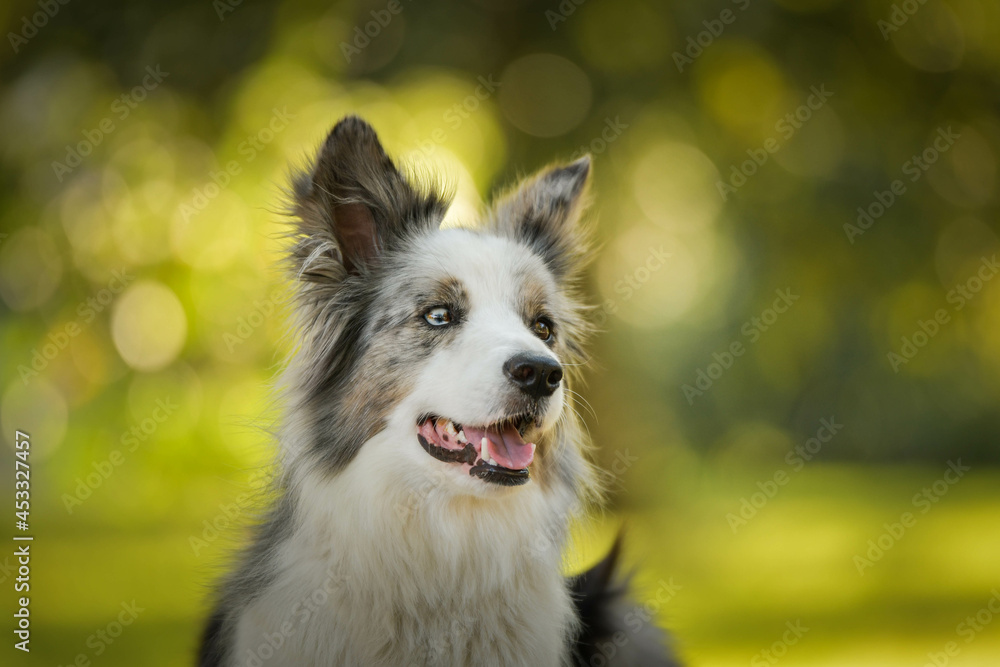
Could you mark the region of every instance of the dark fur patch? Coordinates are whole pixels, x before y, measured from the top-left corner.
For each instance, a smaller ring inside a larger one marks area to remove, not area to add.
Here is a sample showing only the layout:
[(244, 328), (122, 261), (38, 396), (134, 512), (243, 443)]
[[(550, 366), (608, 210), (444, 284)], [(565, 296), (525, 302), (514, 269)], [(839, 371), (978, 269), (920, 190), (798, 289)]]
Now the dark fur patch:
[(225, 633), (225, 615), (220, 611), (215, 611), (210, 618), (203, 634), (197, 662), (198, 667), (219, 667), (226, 658), (228, 651), (228, 642)]
[[(588, 571), (568, 581), (582, 629), (576, 639), (573, 655), (575, 666), (588, 667), (598, 664), (614, 667), (679, 667), (680, 663), (665, 647), (665, 637), (643, 610), (627, 599), (629, 578), (618, 573), (622, 539), (620, 533), (608, 555)], [(639, 620), (641, 624), (637, 629), (625, 619)], [(615, 640), (615, 636), (628, 638), (624, 644)], [(613, 654), (604, 647), (614, 647)]]

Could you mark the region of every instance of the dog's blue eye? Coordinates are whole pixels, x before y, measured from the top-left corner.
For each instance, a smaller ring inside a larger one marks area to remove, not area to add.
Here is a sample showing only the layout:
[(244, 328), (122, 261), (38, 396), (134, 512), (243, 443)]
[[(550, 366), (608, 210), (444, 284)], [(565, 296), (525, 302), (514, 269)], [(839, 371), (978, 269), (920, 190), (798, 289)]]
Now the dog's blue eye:
[(452, 315), (450, 309), (443, 307), (435, 307), (426, 312), (424, 316), (425, 320), (430, 324), (434, 326), (443, 326), (452, 323)]

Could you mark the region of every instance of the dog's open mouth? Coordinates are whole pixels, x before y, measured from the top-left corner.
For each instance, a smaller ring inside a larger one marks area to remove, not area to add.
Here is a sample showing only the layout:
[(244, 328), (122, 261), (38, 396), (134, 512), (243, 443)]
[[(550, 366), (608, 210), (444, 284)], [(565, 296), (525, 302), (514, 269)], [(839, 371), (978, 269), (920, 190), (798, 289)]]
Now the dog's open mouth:
[(469, 465), (469, 474), (488, 482), (506, 486), (522, 485), (530, 479), (529, 467), (533, 460), (536, 444), (524, 441), (524, 436), (536, 421), (531, 416), (518, 415), (484, 426), (474, 426), (458, 424), (446, 418), (433, 416), (422, 418), (417, 425), (417, 437), (422, 447), (432, 456), (445, 462)]

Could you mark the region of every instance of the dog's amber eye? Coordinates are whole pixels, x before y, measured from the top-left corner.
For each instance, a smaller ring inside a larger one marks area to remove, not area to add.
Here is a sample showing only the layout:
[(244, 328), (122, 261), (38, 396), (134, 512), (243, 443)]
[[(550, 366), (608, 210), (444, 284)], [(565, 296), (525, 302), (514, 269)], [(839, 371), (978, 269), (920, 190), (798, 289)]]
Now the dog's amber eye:
[(448, 308), (442, 307), (435, 307), (432, 308), (424, 314), (424, 319), (430, 324), (434, 326), (443, 326), (452, 323), (452, 313)]
[(544, 318), (539, 318), (533, 323), (532, 330), (535, 335), (543, 341), (547, 341), (552, 337), (551, 324)]

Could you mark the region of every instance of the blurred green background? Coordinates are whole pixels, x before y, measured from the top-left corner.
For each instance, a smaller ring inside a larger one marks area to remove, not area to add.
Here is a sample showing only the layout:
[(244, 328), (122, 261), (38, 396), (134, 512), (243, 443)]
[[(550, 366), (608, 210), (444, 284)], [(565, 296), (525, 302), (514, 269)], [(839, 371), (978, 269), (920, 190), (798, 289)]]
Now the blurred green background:
[[(596, 559), (625, 521), (641, 600), (672, 632), (690, 665), (1000, 665), (1000, 585), (1000, 290), (996, 284), (998, 157), (1000, 153), (1000, 6), (987, 0), (650, 2), (631, 0), (322, 3), (207, 0), (166, 4), (41, 0), (0, 6), (7, 44), (0, 48), (0, 319), (4, 505), (13, 497), (13, 430), (31, 434), (34, 632), (30, 660), (4, 644), (2, 664), (190, 665), (211, 582), (242, 535), (271, 455), (269, 385), (285, 349), (285, 285), (276, 266), (288, 165), (303, 166), (337, 118), (355, 112), (373, 123), (390, 152), (414, 168), (445, 173), (459, 192), (447, 223), (471, 222), (492, 191), (552, 160), (590, 151), (594, 157), (593, 211), (600, 247), (586, 282), (600, 326), (581, 406), (614, 490), (608, 512), (579, 526), (567, 570)], [(13, 611), (12, 549), (0, 559), (4, 609)], [(142, 611), (118, 636), (102, 635), (132, 601)]]

